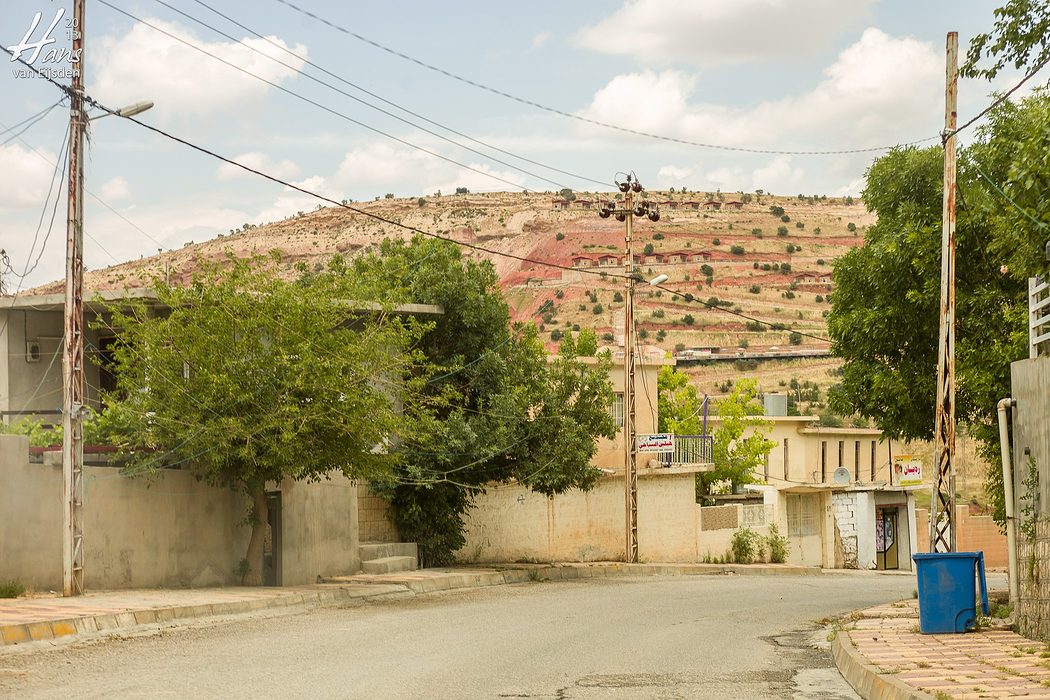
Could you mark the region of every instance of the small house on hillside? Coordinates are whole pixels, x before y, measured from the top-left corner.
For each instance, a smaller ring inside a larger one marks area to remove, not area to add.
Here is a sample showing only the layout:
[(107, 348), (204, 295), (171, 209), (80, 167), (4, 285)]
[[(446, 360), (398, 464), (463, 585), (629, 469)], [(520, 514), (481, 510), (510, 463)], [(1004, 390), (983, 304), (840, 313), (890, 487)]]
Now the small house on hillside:
[(698, 210), (700, 205), (699, 202), (693, 201), (686, 201), (681, 203), (681, 207), (696, 210)]
[(557, 198), (552, 200), (552, 209), (559, 210), (564, 210), (570, 208), (570, 204), (569, 200), (561, 198)]
[(576, 205), (579, 208), (589, 209), (593, 207), (594, 201), (587, 199), (578, 199), (574, 201)]
[(588, 268), (593, 266), (593, 262), (592, 258), (586, 255), (576, 255), (571, 258), (573, 268)]
[(621, 259), (619, 256), (612, 254), (606, 254), (598, 257), (598, 265), (601, 267), (613, 267), (621, 264)]
[(704, 202), (702, 206), (706, 208), (718, 210), (721, 208), (722, 204), (719, 200), (709, 200)]
[(743, 202), (737, 201), (730, 201), (723, 204), (727, 208), (741, 209), (743, 206)]
[(661, 205), (666, 207), (672, 210), (678, 209), (679, 202), (675, 200), (667, 200), (660, 203)]

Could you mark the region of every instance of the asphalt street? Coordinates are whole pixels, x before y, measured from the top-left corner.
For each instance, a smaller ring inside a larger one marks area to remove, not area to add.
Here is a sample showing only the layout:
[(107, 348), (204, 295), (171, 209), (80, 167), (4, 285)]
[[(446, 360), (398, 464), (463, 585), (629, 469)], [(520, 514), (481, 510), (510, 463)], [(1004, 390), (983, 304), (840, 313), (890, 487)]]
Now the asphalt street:
[(827, 647), (827, 631), (818, 621), (861, 608), (912, 596), (914, 577), (854, 572), (811, 577), (707, 576), (620, 578), (522, 584), (424, 596), (351, 608), (301, 611), (164, 630), (150, 635), (85, 642), (27, 653), (0, 655), (0, 696), (24, 698), (135, 698), (139, 697), (218, 698), (298, 697), (332, 698), (857, 698), (834, 669)]

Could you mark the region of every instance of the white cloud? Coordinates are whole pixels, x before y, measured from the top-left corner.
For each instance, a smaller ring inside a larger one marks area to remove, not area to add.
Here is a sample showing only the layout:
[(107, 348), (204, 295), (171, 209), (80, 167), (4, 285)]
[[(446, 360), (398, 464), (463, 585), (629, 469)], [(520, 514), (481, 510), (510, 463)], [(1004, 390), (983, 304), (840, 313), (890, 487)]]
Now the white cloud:
[[(41, 153), (53, 162), (49, 163), (40, 155), (18, 144), (0, 145), (0, 210), (25, 207), (40, 207), (54, 173), (54, 162), (58, 157), (47, 150)], [(56, 188), (64, 189), (59, 183)]]
[(130, 194), (127, 180), (121, 176), (117, 176), (102, 184), (99, 193), (100, 198), (110, 203), (120, 200), (128, 198)]
[(536, 49), (541, 48), (548, 42), (552, 35), (552, 32), (548, 31), (543, 31), (536, 34), (532, 39), (532, 47)]
[(397, 194), (431, 193), (437, 190), (445, 192), (454, 191), (456, 187), (466, 187), (472, 190), (504, 190), (511, 186), (496, 177), (517, 185), (524, 184), (525, 178), (517, 173), (496, 170), (485, 164), (467, 163), (474, 171), (467, 170), (417, 150), (395, 147), (382, 143), (373, 143), (347, 152), (333, 179), (333, 183), (358, 192), (357, 198), (365, 199), (391, 191)]
[[(233, 157), (232, 160), (252, 168), (265, 172), (278, 178), (284, 179), (297, 175), (300, 168), (293, 162), (289, 160), (274, 161), (268, 154), (260, 152), (247, 152)], [(221, 181), (227, 181), (242, 178), (255, 178), (258, 177), (234, 165), (227, 163), (221, 163), (216, 170), (216, 178)]]
[[(787, 151), (807, 147), (820, 149), (891, 144), (934, 133), (938, 127), (943, 77), (943, 58), (928, 44), (909, 38), (894, 38), (877, 29), (869, 28), (824, 71), (824, 78), (808, 92), (741, 108), (693, 101), (697, 77), (678, 70), (648, 71), (617, 76), (596, 93), (590, 105), (580, 113), (585, 117), (612, 123), (624, 123), (625, 105), (630, 105), (630, 124), (643, 131), (719, 145), (780, 148)], [(600, 127), (582, 127), (589, 134)]]
[(751, 175), (752, 189), (762, 189), (767, 192), (785, 194), (795, 190), (801, 185), (804, 179), (804, 169), (792, 165), (792, 158), (781, 155), (775, 157), (767, 164), (754, 170)]
[[(156, 101), (155, 111), (160, 117), (205, 115), (244, 107), (245, 100), (265, 95), (272, 87), (143, 24), (135, 24), (126, 35), (101, 37), (90, 54), (94, 64), (89, 70), (94, 79), (89, 91), (102, 102), (115, 107), (145, 99)], [(230, 63), (275, 83), (280, 83), (292, 77), (304, 62), (281, 51), (263, 39), (249, 38), (240, 42), (211, 42), (199, 39), (179, 25), (152, 18), (149, 22), (178, 38), (196, 45)], [(301, 45), (291, 47), (274, 35), (268, 39), (300, 55), (306, 56), (306, 47)], [(265, 56), (271, 56), (293, 68), (280, 65)]]
[(694, 173), (694, 169), (690, 167), (684, 167), (672, 165), (664, 165), (659, 168), (657, 175), (659, 181), (657, 187), (662, 189), (664, 186), (660, 184), (665, 182), (673, 184), (680, 182), (688, 178)]
[(778, 57), (794, 57), (804, 53), (813, 53), (824, 47), (835, 34), (866, 18), (875, 0), (723, 0), (627, 0), (621, 8), (595, 25), (586, 27), (578, 32), (574, 40), (581, 46), (598, 52), (629, 55), (645, 63), (660, 62), (685, 62), (704, 67)]

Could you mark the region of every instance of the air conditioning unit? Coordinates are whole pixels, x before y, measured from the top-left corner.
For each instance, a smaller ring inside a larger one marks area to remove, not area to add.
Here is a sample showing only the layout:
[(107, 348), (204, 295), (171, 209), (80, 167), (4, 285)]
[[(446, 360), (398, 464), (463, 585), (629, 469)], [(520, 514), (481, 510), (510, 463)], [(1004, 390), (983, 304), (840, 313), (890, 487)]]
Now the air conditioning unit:
[(26, 353), (25, 358), (27, 363), (35, 363), (40, 361), (41, 355), (41, 348), (39, 340), (26, 340)]

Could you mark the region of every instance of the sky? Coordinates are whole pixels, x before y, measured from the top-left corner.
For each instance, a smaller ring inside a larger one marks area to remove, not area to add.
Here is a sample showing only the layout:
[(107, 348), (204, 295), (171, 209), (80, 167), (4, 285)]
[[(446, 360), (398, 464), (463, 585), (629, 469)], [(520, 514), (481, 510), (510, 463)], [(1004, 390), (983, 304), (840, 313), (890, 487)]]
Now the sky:
[[(645, 187), (857, 196), (864, 187), (864, 172), (880, 152), (802, 155), (767, 151), (845, 151), (911, 143), (936, 144), (944, 122), (945, 33), (958, 30), (962, 55), (972, 36), (991, 29), (998, 0), (585, 0), (531, 3), (286, 0), (317, 16), (311, 17), (278, 0), (86, 0), (84, 72), (88, 94), (111, 109), (148, 99), (156, 105), (137, 118), (188, 141), (339, 201), (469, 190), (609, 190), (617, 171), (634, 171)], [(317, 200), (222, 163), (113, 115), (92, 121), (85, 170), (85, 266), (92, 269), (209, 239), (247, 223), (262, 224), (315, 208)], [(0, 198), (0, 245), (11, 259), (4, 286), (9, 292), (61, 278), (64, 270), (65, 205), (59, 180), (69, 112), (59, 90), (0, 56)], [(28, 42), (40, 41), (59, 12), (63, 13), (33, 65), (67, 79), (71, 0), (13, 0), (0, 4), (0, 46), (16, 46), (41, 14)], [(958, 89), (960, 122), (983, 109), (992, 90), (1010, 87), (1022, 76), (1010, 71), (991, 83), (963, 79)], [(420, 62), (521, 99), (514, 100), (422, 66)], [(8, 128), (42, 112), (46, 115), (14, 130)]]

